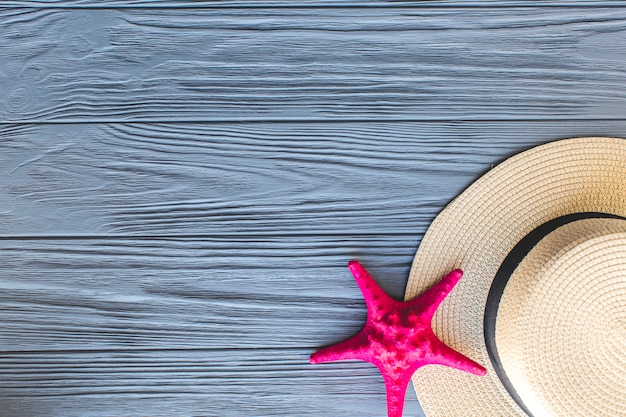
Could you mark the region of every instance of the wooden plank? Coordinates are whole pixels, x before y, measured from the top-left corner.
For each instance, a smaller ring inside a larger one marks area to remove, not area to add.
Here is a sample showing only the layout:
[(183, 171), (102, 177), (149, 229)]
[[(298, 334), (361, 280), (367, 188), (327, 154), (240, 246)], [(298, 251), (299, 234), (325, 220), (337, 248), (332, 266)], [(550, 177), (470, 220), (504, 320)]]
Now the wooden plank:
[[(258, 350), (213, 351), (196, 350), (118, 351), (94, 352), (85, 351), (3, 354), (0, 358), (0, 403), (3, 408), (3, 416), (12, 417), (154, 416), (209, 416), (238, 417), (303, 416), (308, 417), (331, 416), (354, 417), (369, 416), (386, 417), (384, 384), (377, 370), (369, 364), (358, 362), (314, 366), (307, 363), (309, 350)], [(411, 386), (405, 404), (405, 415), (418, 417), (423, 415)]]
[(392, 8), (356, 8), (264, 9), (196, 9), (78, 10), (0, 9), (0, 123), (31, 121), (130, 121), (387, 120), (435, 121), (450, 120), (590, 120), (623, 119), (626, 105), (626, 55), (620, 46), (626, 43), (626, 7), (613, 7), (580, 9), (564, 7), (511, 9), (503, 8)]
[[(385, 415), (384, 382), (374, 367), (363, 363), (309, 366), (307, 357), (316, 349), (354, 334), (364, 323), (366, 310), (357, 286), (344, 264), (354, 256), (360, 259), (388, 292), (401, 299), (416, 241), (408, 238), (317, 238), (243, 239), (132, 239), (0, 240), (0, 321), (0, 403), (9, 416), (213, 415), (228, 416), (336, 416)], [(407, 397), (408, 414), (421, 415), (413, 393)]]
[(205, 0), (201, 1), (169, 0), (30, 0), (4, 0), (0, 2), (0, 7), (14, 8), (19, 7), (38, 8), (83, 9), (123, 8), (129, 9), (148, 8), (152, 9), (163, 8), (191, 8), (195, 9), (240, 8), (333, 8), (337, 7), (346, 8), (370, 7), (375, 8), (404, 8), (408, 7), (423, 8), (457, 8), (500, 7), (531, 8), (544, 7), (577, 7), (581, 8), (594, 7), (618, 7), (622, 6), (621, 2), (613, 0), (577, 1), (544, 1), (531, 3), (521, 0), (480, 0), (461, 2), (452, 2), (441, 0), (422, 1), (366, 0), (357, 1), (351, 0), (271, 0), (265, 1), (243, 0)]
[(508, 156), (539, 143), (567, 137), (601, 135), (626, 137), (626, 122), (530, 123), (329, 123), (177, 124), (83, 124), (3, 125), (0, 131), (0, 235), (46, 236), (51, 235), (188, 235), (229, 237), (307, 235), (397, 235), (420, 236), (443, 206), (482, 173)]
[(400, 2), (392, 0), (302, 0), (298, 1), (290, 0), (270, 0), (266, 1), (244, 0), (205, 0), (201, 1), (169, 0), (36, 0), (29, 1), (14, 0), (0, 1), (0, 7), (51, 8), (74, 8), (78, 9), (109, 8), (193, 8), (197, 9), (210, 8), (301, 8), (305, 7), (316, 8), (326, 7), (349, 8), (359, 7), (396, 8), (416, 7), (423, 8), (464, 8), (487, 7), (575, 7), (579, 8), (621, 5), (621, 0), (585, 1), (546, 1), (529, 3), (523, 0), (479, 0), (458, 2), (446, 1), (429, 2), (408, 0)]
[(0, 291), (3, 342), (0, 351), (89, 350), (132, 348), (202, 348), (212, 350), (251, 348), (278, 348), (311, 347), (328, 344), (357, 331), (364, 321), (366, 312), (359, 291), (345, 265), (351, 258), (359, 258), (377, 276), (385, 289), (398, 299), (402, 298), (411, 260), (417, 246), (418, 237), (290, 237), (235, 239), (186, 238), (152, 239), (133, 239), (129, 238), (1, 240)]

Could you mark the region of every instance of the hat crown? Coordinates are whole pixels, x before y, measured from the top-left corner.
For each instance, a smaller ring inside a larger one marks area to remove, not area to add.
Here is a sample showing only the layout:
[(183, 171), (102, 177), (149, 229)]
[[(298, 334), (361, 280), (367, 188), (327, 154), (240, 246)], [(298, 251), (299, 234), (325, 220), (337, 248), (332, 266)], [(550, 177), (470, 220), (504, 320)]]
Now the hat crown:
[(614, 416), (623, 403), (623, 394), (626, 390), (626, 364), (624, 357), (626, 346), (626, 306), (623, 301), (626, 297), (626, 219), (581, 219), (560, 227), (543, 238), (525, 257), (510, 277), (499, 304), (496, 322), (496, 343), (501, 363), (507, 377), (523, 404), (534, 416)]

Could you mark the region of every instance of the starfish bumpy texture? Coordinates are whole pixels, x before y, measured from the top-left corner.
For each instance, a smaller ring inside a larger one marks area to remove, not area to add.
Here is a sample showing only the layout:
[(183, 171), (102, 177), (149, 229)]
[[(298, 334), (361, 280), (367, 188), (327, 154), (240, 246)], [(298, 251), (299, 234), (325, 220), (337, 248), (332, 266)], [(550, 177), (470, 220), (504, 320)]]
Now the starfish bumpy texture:
[(310, 363), (318, 363), (354, 359), (370, 362), (378, 368), (382, 375), (386, 384), (388, 417), (402, 417), (405, 393), (410, 379), (415, 371), (422, 366), (432, 364), (445, 365), (481, 376), (486, 374), (486, 369), (477, 363), (449, 347), (439, 340), (431, 328), (432, 317), (438, 307), (462, 276), (463, 272), (457, 269), (451, 272), (431, 288), (417, 298), (406, 302), (397, 301), (388, 296), (375, 282), (364, 267), (356, 261), (351, 261), (348, 266), (360, 288), (367, 306), (367, 320), (363, 329), (355, 336), (343, 342), (323, 349), (310, 356)]

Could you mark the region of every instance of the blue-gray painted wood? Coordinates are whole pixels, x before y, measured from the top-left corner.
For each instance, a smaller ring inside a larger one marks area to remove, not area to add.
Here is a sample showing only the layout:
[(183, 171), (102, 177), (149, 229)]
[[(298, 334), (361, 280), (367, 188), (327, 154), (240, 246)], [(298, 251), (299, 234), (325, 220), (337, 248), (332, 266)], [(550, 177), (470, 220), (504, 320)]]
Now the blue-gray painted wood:
[[(0, 415), (11, 417), (42, 416), (385, 416), (384, 384), (374, 367), (358, 362), (312, 366), (306, 360), (312, 351), (356, 333), (365, 320), (364, 301), (344, 264), (359, 258), (388, 292), (401, 299), (413, 254), (433, 217), (471, 181), (511, 154), (548, 140), (587, 135), (625, 136), (626, 9), (611, 2), (544, 2), (538, 5), (521, 2), (248, 2), (168, 2), (156, 1), (0, 1)], [(408, 394), (405, 416), (422, 416), (414, 394)]]
[(440, 8), (256, 9), (130, 9), (80, 10), (0, 9), (0, 87), (0, 118), (3, 122), (188, 121), (296, 120), (307, 121), (350, 120), (397, 120), (430, 121), (465, 120), (559, 120), (622, 119), (626, 105), (626, 68), (622, 65), (626, 55), (626, 7), (578, 8), (478, 8), (458, 9)]
[[(11, 415), (83, 416), (88, 415), (147, 415), (270, 416), (385, 415), (384, 384), (374, 367), (357, 363), (313, 366), (308, 364), (308, 356), (315, 347), (332, 343), (356, 332), (365, 319), (365, 307), (344, 262), (351, 257), (363, 259), (373, 272), (385, 277), (386, 290), (400, 299), (415, 243), (403, 238), (377, 238), (281, 237), (237, 239), (131, 239), (133, 238), (0, 240), (2, 259), (0, 266), (2, 318), (0, 364), (0, 393), (15, 409)], [(417, 402), (411, 394), (407, 410), (417, 413)]]
[(0, 232), (6, 236), (125, 235), (165, 235), (236, 236), (337, 235), (349, 237), (366, 234), (420, 236), (439, 210), (477, 176), (513, 153), (545, 141), (575, 136), (626, 136), (625, 124), (620, 121), (601, 122), (375, 123), (296, 123), (208, 124), (195, 123), (70, 124), (0, 125), (0, 177), (8, 179), (0, 189)]
[(248, 8), (287, 8), (291, 9), (302, 8), (360, 8), (364, 7), (387, 8), (403, 8), (407, 7), (426, 8), (447, 8), (500, 7), (512, 8), (543, 7), (566, 7), (591, 8), (623, 5), (622, 0), (586, 1), (564, 0), (535, 2), (527, 0), (486, 0), (458, 1), (380, 0), (301, 0), (297, 1), (291, 0), (159, 0), (0, 0), (0, 7), (12, 7), (58, 9), (87, 9), (120, 8), (132, 9), (145, 8), (153, 9), (164, 8), (225, 9)]

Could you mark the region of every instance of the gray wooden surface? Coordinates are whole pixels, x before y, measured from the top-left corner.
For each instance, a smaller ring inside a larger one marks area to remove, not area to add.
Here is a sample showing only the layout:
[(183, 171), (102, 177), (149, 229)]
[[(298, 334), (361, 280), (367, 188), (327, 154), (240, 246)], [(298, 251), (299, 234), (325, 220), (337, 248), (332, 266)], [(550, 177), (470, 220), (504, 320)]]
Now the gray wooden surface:
[[(388, 292), (401, 299), (414, 252), (433, 217), (468, 184), (507, 156), (536, 144), (565, 137), (595, 135), (626, 136), (626, 5), (622, 2), (298, 2), (80, 1), (0, 1), (0, 416), (290, 416), (383, 417), (386, 411), (383, 380), (372, 366), (358, 362), (311, 366), (306, 360), (315, 349), (351, 336), (365, 322), (365, 306), (345, 264), (359, 258)], [(407, 397), (405, 416), (422, 416), (412, 391)]]

